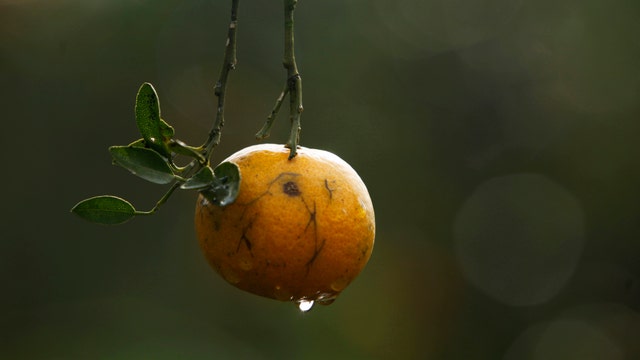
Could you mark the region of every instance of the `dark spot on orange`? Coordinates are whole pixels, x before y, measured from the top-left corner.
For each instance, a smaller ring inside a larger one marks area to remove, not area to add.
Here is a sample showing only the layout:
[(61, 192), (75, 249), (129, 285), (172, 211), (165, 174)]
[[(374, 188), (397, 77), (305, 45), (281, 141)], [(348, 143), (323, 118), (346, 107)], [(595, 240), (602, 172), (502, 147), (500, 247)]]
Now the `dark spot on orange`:
[(296, 183), (292, 181), (288, 181), (290, 182), (286, 182), (283, 186), (283, 192), (290, 196), (298, 196), (302, 195)]

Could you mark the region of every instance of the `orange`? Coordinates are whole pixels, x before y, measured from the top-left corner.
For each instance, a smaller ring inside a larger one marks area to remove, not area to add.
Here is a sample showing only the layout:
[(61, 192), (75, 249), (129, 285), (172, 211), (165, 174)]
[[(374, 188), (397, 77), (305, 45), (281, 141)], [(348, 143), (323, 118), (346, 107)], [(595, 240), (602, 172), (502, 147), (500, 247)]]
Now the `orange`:
[(374, 209), (366, 186), (352, 167), (339, 157), (327, 151), (300, 147), (297, 156), (288, 161), (289, 151), (284, 145), (262, 144), (242, 149), (225, 160), (238, 166), (240, 173), (239, 193), (234, 203), (223, 207), (212, 204), (201, 194), (197, 200), (195, 222), (197, 236), (204, 254), (212, 267), (229, 283), (253, 294), (284, 301), (329, 304), (353, 281), (369, 260), (374, 244), (375, 228)]

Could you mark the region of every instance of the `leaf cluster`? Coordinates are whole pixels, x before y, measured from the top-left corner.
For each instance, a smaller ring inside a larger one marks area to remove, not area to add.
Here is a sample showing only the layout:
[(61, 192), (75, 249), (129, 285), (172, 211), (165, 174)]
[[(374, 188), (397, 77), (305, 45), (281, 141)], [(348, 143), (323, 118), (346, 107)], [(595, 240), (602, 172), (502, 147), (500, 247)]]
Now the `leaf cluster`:
[[(138, 215), (149, 215), (154, 213), (171, 195), (177, 189), (196, 190), (204, 194), (207, 199), (218, 206), (225, 206), (232, 203), (237, 197), (240, 175), (236, 165), (226, 162), (221, 164), (214, 169), (210, 167), (208, 159), (205, 155), (206, 145), (196, 147), (190, 146), (175, 138), (174, 128), (161, 117), (159, 98), (155, 89), (150, 83), (143, 83), (137, 93), (135, 107), (135, 120), (141, 137), (126, 146), (111, 146), (109, 150), (114, 164), (123, 168), (137, 176), (152, 183), (164, 185), (172, 184), (170, 188), (151, 210), (147, 211), (136, 210), (132, 204), (123, 198), (111, 195), (96, 196), (81, 201), (73, 207), (71, 211), (82, 218), (92, 222), (109, 225), (123, 223)], [(186, 166), (180, 167), (173, 161), (179, 155), (192, 159)]]

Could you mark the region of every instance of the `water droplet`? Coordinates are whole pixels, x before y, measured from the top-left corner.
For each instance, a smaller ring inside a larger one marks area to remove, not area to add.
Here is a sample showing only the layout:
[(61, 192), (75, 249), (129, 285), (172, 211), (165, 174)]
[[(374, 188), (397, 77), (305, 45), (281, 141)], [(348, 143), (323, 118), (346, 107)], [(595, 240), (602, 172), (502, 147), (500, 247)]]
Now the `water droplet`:
[(314, 304), (314, 301), (312, 300), (300, 299), (302, 300), (297, 300), (296, 302), (300, 311), (303, 312), (305, 312), (310, 311)]
[(338, 295), (338, 293), (322, 293), (318, 294), (315, 300), (317, 304), (325, 305), (329, 305), (334, 302), (336, 298)]
[(323, 305), (328, 305), (332, 304), (335, 300), (335, 298), (328, 298), (326, 299), (318, 300), (317, 303)]

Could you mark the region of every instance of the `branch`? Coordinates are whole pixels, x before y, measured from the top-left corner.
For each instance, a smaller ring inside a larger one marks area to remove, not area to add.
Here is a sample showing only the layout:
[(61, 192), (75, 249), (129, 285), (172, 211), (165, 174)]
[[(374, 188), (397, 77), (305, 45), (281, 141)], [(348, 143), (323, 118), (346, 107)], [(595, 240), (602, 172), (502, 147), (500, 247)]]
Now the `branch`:
[(271, 112), (262, 128), (255, 135), (257, 139), (261, 140), (269, 137), (271, 128), (279, 110), (283, 102), (285, 97), (289, 92), (289, 88), (288, 84), (285, 84), (284, 88), (281, 93), (277, 99), (275, 104)]
[(302, 99), (302, 79), (299, 73), (295, 59), (294, 40), (294, 12), (297, 4), (297, 0), (284, 0), (285, 22), (285, 44), (283, 64), (287, 71), (287, 84), (289, 92), (290, 102), (290, 111), (291, 131), (286, 146), (290, 148), (289, 160), (296, 156), (297, 149), (301, 128), (300, 121), (303, 110)]
[(231, 70), (235, 69), (237, 63), (236, 52), (237, 13), (239, 0), (232, 0), (231, 13), (231, 20), (229, 25), (228, 34), (224, 55), (224, 58), (220, 73), (219, 78), (215, 86), (215, 94), (218, 99), (218, 102), (215, 121), (204, 146), (203, 156), (208, 157), (214, 147), (220, 143), (221, 131), (224, 124), (225, 97), (228, 77)]
[(301, 115), (303, 111), (302, 98), (302, 79), (299, 73), (295, 59), (294, 40), (294, 13), (298, 0), (284, 0), (284, 48), (283, 65), (287, 71), (287, 79), (283, 90), (277, 99), (273, 109), (267, 120), (256, 136), (259, 139), (267, 138), (270, 134), (270, 130), (287, 93), (289, 95), (290, 103), (289, 116), (291, 124), (291, 131), (286, 146), (290, 149), (289, 160), (296, 156), (299, 140), (301, 128)]

